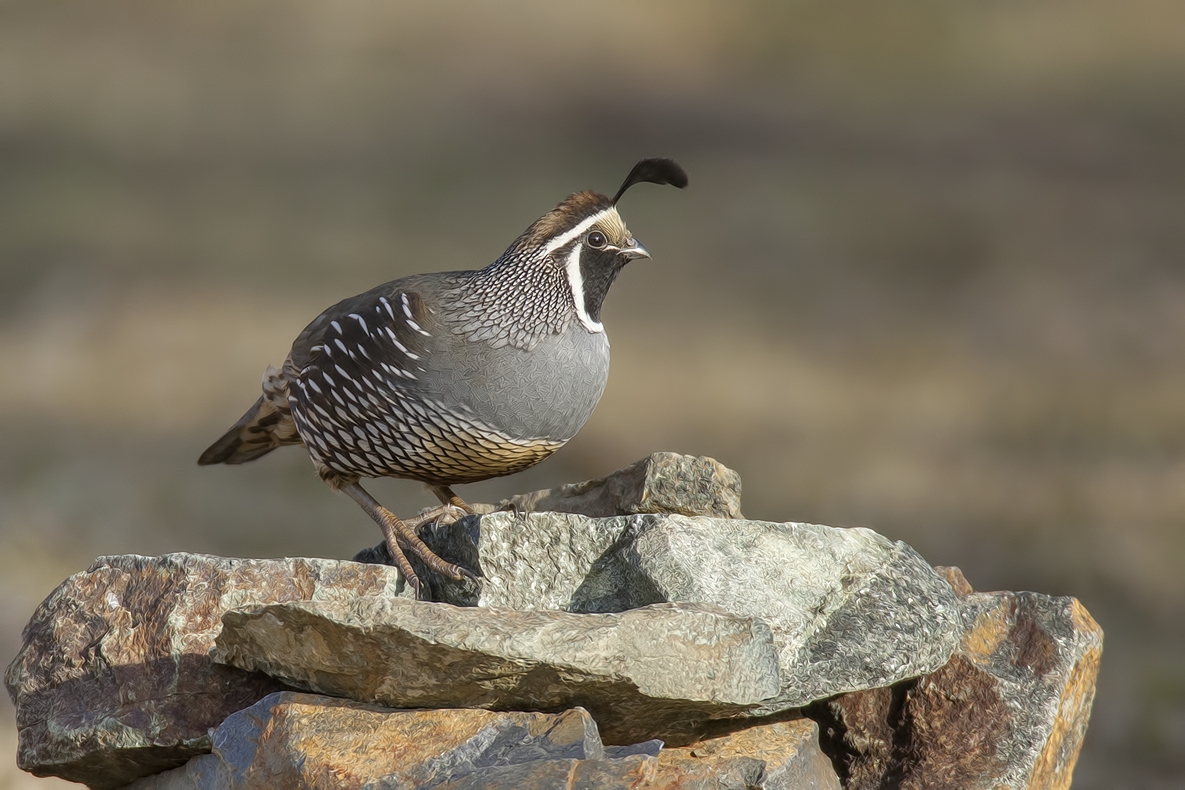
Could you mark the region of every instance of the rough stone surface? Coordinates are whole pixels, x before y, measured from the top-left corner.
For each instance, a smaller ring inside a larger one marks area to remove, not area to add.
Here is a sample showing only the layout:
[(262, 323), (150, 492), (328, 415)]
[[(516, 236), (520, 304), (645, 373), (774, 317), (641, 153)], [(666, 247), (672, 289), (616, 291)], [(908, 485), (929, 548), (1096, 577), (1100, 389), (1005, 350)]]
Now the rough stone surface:
[(651, 788), (658, 790), (714, 790), (721, 787), (760, 788), (767, 790), (838, 790), (841, 786), (832, 764), (819, 747), (817, 726), (808, 718), (756, 726), (720, 737), (705, 740), (688, 747), (663, 750), (659, 753), (657, 775)]
[(99, 558), (89, 569), (68, 578), (39, 606), (25, 630), (22, 649), (6, 671), (6, 685), (17, 709), (19, 767), (40, 776), (54, 775), (100, 788), (118, 787), (136, 778), (179, 765), (210, 748), (209, 730), (230, 715), (282, 686), (272, 678), (213, 663), (208, 655), (225, 611), (241, 606), (291, 600), (330, 600), (395, 594), (402, 584), (393, 568), (327, 560), (234, 560), (186, 553), (152, 558), (133, 555)]
[(229, 717), (213, 734), (213, 753), (196, 758), (183, 767), (135, 783), (128, 790), (266, 790), (302, 787), (359, 788), (373, 785), (396, 790), (438, 786), (481, 788), (482, 784), (451, 783), (466, 775), (497, 776), (496, 769), (522, 764), (607, 763), (614, 767), (655, 761), (646, 755), (607, 760), (595, 723), (586, 711), (575, 709), (556, 714), (470, 710), (398, 711), (357, 702), (292, 692), (271, 694), (252, 706)]
[(673, 514), (741, 519), (741, 482), (739, 474), (711, 458), (661, 452), (655, 453), (603, 478), (515, 496), (494, 505), (489, 510), (516, 509), (521, 512), (563, 512), (595, 517), (643, 514)]
[(763, 619), (771, 626), (779, 651), (783, 691), (765, 704), (764, 714), (798, 706), (839, 693), (878, 687), (937, 670), (949, 659), (966, 627), (962, 609), (950, 584), (905, 543), (891, 541), (867, 529), (668, 515), (641, 515), (594, 519), (574, 514), (501, 512), (425, 530), (424, 539), (440, 556), (479, 570), (485, 578), (481, 589), (434, 579), (432, 589), (452, 604), (519, 609), (555, 609), (576, 612), (615, 612), (670, 600), (716, 605), (740, 615)]
[(515, 790), (570, 788), (674, 790), (717, 790), (721, 788), (761, 788), (765, 790), (838, 790), (840, 784), (831, 764), (819, 749), (815, 723), (807, 719), (772, 723), (696, 743), (693, 747), (664, 749), (658, 740), (621, 747), (603, 747), (593, 718), (580, 708), (553, 714), (469, 710), (403, 711), (316, 695), (286, 692), (272, 695), (227, 719), (213, 735), (213, 753), (196, 757), (185, 766), (135, 782), (128, 790), (250, 790), (280, 787), (356, 787)]
[(777, 657), (770, 630), (763, 622), (710, 608), (681, 604), (662, 604), (615, 614), (581, 615), (559, 612), (461, 608), (434, 603), (366, 598), (351, 602), (278, 604), (226, 613), (215, 657), (242, 669), (262, 671), (298, 688), (399, 708), (472, 707), (505, 710), (560, 710), (580, 704), (592, 711), (607, 742), (625, 744), (654, 737), (687, 741), (706, 720), (737, 716), (779, 693)]
[(966, 593), (963, 598), (972, 625), (949, 663), (933, 674), (885, 688), (845, 695), (807, 709), (824, 729), (823, 742), (848, 787), (854, 790), (889, 786), (905, 788), (952, 787), (968, 788), (1068, 788), (1089, 718), (1102, 647), (1102, 631), (1077, 600), (1029, 593)]
[[(473, 504), (480, 515), (503, 511), (571, 513), (594, 518), (643, 514), (671, 514), (741, 519), (741, 482), (739, 474), (711, 458), (660, 451), (602, 478), (514, 496), (493, 505)], [(424, 528), (425, 538), (439, 554), (470, 569), (479, 563), (476, 546), (480, 522), (476, 519), (466, 519), (455, 525), (429, 525)], [(442, 578), (426, 567), (418, 557), (411, 554), (408, 558), (424, 586), (429, 600), (474, 606), (479, 592), (471, 585)], [(353, 559), (359, 562), (393, 565), (386, 543), (357, 552)], [(409, 587), (403, 593), (404, 597), (414, 597)]]
[(434, 790), (555, 790), (559, 788), (578, 790), (638, 790), (652, 788), (656, 769), (655, 758), (646, 756), (630, 756), (626, 758), (598, 760), (552, 760), (493, 767), (477, 771), (448, 782), (431, 785)]
[[(394, 567), (324, 560), (231, 560), (195, 555), (103, 558), (62, 584), (36, 611), (5, 680), (17, 707), (20, 765), (38, 775), (57, 775), (103, 789), (134, 781), (136, 790), (325, 786), (391, 788), (828, 788), (1068, 788), (1089, 716), (1103, 633), (1076, 600), (1025, 593), (975, 593), (956, 567), (931, 568), (910, 548), (866, 530), (742, 520), (738, 477), (710, 459), (659, 453), (603, 479), (515, 497), (495, 512), (425, 528), (424, 539), (439, 555), (484, 574), (483, 586), (442, 579), (417, 566), (435, 603), (413, 601)], [(368, 561), (384, 562), (382, 547), (362, 553)], [(298, 693), (292, 686), (354, 700)]]

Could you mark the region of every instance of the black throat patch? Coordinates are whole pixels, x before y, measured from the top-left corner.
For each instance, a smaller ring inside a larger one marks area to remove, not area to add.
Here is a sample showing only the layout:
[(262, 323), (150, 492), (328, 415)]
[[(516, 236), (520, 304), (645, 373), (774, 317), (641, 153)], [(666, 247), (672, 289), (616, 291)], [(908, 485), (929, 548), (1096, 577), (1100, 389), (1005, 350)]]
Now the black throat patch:
[(583, 245), (580, 254), (580, 273), (584, 295), (584, 308), (591, 321), (599, 323), (602, 306), (610, 288), (623, 267), (628, 261), (614, 250), (597, 251)]

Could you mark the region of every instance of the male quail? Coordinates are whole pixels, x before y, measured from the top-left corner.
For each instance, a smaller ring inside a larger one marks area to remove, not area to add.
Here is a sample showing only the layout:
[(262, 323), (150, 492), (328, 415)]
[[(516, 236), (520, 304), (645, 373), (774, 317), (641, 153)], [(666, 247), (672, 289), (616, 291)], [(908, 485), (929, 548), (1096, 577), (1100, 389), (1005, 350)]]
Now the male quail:
[[(397, 279), (335, 304), (312, 321), (297, 337), (282, 367), (265, 372), (262, 396), (227, 433), (200, 456), (199, 465), (253, 461), (280, 446), (305, 444), (321, 477), (332, 487), (349, 495), (380, 525), (393, 560), (419, 595), (419, 581), (403, 553), (409, 550), (435, 570), (458, 580), (473, 574), (438, 557), (417, 537), (418, 526), (447, 513), (473, 512), (449, 487), (522, 471), (544, 459), (572, 438), (589, 418), (606, 385), (610, 354), (600, 312), (609, 288), (625, 263), (650, 255), (630, 234), (614, 207), (633, 183), (648, 182), (685, 187), (689, 181), (681, 166), (669, 159), (644, 159), (635, 166), (612, 199), (590, 190), (573, 194), (535, 222), (494, 262), (481, 270), (420, 274)], [(402, 521), (372, 498), (359, 484), (360, 478), (384, 475), (426, 482), (443, 505), (415, 520)]]

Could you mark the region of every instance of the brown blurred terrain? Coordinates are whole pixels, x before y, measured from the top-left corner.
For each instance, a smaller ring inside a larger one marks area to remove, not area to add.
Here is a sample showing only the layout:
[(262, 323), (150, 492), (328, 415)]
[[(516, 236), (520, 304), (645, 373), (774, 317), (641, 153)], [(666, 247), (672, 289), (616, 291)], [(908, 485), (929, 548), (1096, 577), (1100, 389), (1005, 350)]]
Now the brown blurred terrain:
[[(23, 622), (56, 583), (100, 554), (196, 551), (227, 555), (347, 557), (380, 537), (363, 513), (321, 484), (303, 452), (289, 449), (242, 468), (197, 468), (195, 457), (255, 399), (264, 366), (281, 361), (293, 336), (324, 306), (379, 282), (416, 271), (476, 267), (491, 261), (531, 221), (577, 188), (613, 189), (638, 157), (673, 155), (690, 171), (689, 191), (637, 187), (622, 203), (623, 216), (656, 257), (625, 272), (604, 311), (615, 353), (610, 385), (593, 420), (564, 451), (527, 474), (462, 489), (474, 501), (600, 475), (658, 449), (713, 456), (743, 474), (747, 517), (867, 526), (913, 544), (931, 563), (960, 565), (978, 589), (1027, 589), (1079, 597), (1108, 632), (1098, 697), (1074, 787), (1181, 787), (1185, 776), (1185, 6), (1172, 3), (700, 3), (677, 0), (639, 4), (305, 2), (105, 3), (8, 1), (0, 9), (0, 660), (15, 655)], [(15, 771), (11, 705), (0, 707), (0, 787), (50, 787)], [(400, 513), (432, 502), (416, 484), (382, 481), (375, 493)]]

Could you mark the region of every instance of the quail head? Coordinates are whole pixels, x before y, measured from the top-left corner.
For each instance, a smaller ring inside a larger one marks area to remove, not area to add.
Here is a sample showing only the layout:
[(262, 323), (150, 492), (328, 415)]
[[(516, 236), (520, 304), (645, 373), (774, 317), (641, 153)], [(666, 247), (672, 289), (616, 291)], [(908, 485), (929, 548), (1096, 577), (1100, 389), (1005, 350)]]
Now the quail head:
[[(391, 556), (418, 596), (421, 586), (405, 554), (411, 551), (433, 570), (458, 580), (473, 573), (439, 558), (418, 538), (417, 529), (432, 518), (473, 510), (453, 493), (451, 486), (519, 472), (543, 460), (571, 439), (590, 417), (607, 381), (610, 348), (601, 319), (601, 307), (610, 287), (625, 264), (650, 254), (630, 233), (615, 208), (620, 197), (633, 183), (648, 182), (685, 187), (689, 181), (681, 166), (669, 159), (644, 159), (635, 166), (612, 199), (592, 191), (576, 192), (529, 226), (493, 263), (481, 269), (414, 275), (391, 281), (328, 308), (299, 333), (281, 369), (269, 368), (263, 377), (263, 394), (232, 428), (200, 456), (199, 464), (239, 464), (259, 458), (279, 446), (304, 444), (323, 480), (356, 501), (381, 527)], [(359, 479), (385, 476), (424, 481), (443, 504), (415, 519), (400, 520), (360, 486)]]

